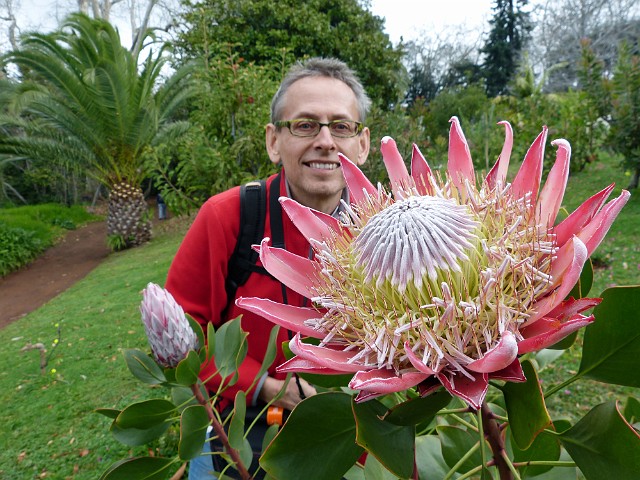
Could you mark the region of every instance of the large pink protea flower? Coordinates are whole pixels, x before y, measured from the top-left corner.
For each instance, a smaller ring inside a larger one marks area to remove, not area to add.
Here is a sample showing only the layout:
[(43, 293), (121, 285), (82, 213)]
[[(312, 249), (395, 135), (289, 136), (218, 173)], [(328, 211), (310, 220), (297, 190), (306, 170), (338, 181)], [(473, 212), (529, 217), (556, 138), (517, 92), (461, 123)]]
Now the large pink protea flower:
[(185, 358), (190, 350), (196, 350), (198, 346), (197, 336), (191, 327), (182, 308), (175, 300), (171, 293), (154, 283), (150, 283), (143, 291), (143, 299), (140, 306), (144, 327), (154, 358), (164, 367), (173, 368), (177, 366), (179, 362)]
[[(562, 222), (554, 226), (568, 179), (570, 147), (566, 140), (556, 140), (557, 158), (539, 195), (547, 128), (536, 138), (512, 184), (505, 181), (513, 140), (511, 126), (505, 121), (506, 141), (497, 163), (478, 188), (470, 152), (457, 118), (452, 118), (447, 171), (445, 178), (434, 174), (415, 145), (409, 174), (392, 138), (383, 137), (381, 151), (389, 174), (392, 193), (372, 185), (349, 159), (341, 159), (351, 201), (340, 221), (285, 198), (279, 199), (288, 215), (311, 243), (316, 256), (309, 260), (269, 246), (266, 238), (260, 246), (260, 258), (266, 269), (284, 284), (312, 300), (316, 308), (301, 308), (256, 298), (239, 299), (237, 304), (297, 333), (289, 344), (295, 356), (278, 370), (331, 374), (348, 372), (354, 374), (349, 386), (359, 391), (358, 401), (420, 385), (422, 393), (439, 384), (477, 410), (485, 398), (489, 378), (525, 381), (517, 355), (545, 348), (594, 320), (580, 313), (599, 303), (600, 298), (564, 299), (578, 280), (585, 262), (601, 241), (630, 194), (626, 191), (603, 207), (613, 185), (591, 197)], [(319, 347), (301, 342), (301, 335), (322, 339)]]

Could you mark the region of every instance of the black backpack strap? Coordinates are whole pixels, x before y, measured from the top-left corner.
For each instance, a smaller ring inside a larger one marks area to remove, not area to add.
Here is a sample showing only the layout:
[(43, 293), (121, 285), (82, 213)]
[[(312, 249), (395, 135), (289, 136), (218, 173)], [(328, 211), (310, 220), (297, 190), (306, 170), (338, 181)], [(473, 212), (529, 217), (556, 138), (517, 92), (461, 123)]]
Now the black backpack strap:
[[(264, 236), (267, 201), (267, 192), (265, 180), (246, 183), (240, 187), (240, 230), (234, 251), (228, 262), (228, 272), (225, 284), (227, 303), (223, 312), (224, 316), (235, 298), (237, 289), (246, 282), (252, 273), (259, 273), (265, 275), (270, 275), (263, 267), (256, 265), (259, 255), (251, 246), (260, 243)], [(284, 249), (284, 237), (282, 223), (282, 209), (278, 201), (280, 194), (280, 175), (277, 175), (271, 184), (270, 206), (271, 218), (272, 244)]]

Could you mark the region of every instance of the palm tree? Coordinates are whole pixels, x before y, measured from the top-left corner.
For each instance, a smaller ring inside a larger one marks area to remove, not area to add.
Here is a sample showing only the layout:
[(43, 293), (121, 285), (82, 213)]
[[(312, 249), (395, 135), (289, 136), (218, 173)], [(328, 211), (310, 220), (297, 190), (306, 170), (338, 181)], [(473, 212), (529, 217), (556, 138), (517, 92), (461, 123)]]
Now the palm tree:
[(106, 21), (79, 14), (72, 14), (58, 31), (50, 34), (30, 33), (23, 38), (19, 49), (9, 53), (4, 61), (16, 64), (24, 77), (7, 109), (18, 115), (15, 124), (24, 134), (0, 138), (0, 154), (83, 167), (109, 190), (107, 232), (110, 245), (117, 250), (141, 244), (150, 238), (150, 224), (141, 184), (147, 173), (143, 160), (145, 152), (149, 147), (187, 131), (188, 123), (171, 119), (193, 92), (189, 80), (190, 67), (183, 67), (165, 80), (161, 76), (167, 61), (164, 45), (157, 54), (150, 53), (143, 61), (122, 46), (117, 30)]

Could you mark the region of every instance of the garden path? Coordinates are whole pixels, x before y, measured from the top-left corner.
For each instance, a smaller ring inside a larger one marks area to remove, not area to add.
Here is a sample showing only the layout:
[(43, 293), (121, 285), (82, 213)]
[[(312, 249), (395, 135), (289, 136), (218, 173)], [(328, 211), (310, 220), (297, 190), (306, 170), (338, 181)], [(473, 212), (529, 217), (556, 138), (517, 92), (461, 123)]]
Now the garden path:
[(90, 223), (75, 230), (69, 231), (63, 239), (27, 266), (0, 279), (0, 329), (38, 308), (65, 290), (84, 277), (107, 257), (110, 251), (106, 244), (106, 225), (104, 221)]

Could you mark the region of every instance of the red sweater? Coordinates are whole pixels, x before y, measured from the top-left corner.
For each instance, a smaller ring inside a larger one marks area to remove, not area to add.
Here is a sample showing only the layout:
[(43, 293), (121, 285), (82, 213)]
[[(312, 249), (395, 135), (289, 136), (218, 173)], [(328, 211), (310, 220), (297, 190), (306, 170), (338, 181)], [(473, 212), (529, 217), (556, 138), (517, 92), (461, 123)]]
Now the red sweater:
[[(222, 312), (227, 304), (225, 281), (229, 259), (234, 251), (239, 233), (240, 188), (236, 187), (212, 197), (203, 205), (181, 244), (169, 270), (166, 286), (184, 310), (198, 321), (206, 331), (206, 324), (211, 321), (216, 328), (226, 321), (242, 315), (241, 326), (248, 334), (248, 355), (238, 370), (239, 378), (237, 383), (223, 392), (219, 408), (223, 408), (232, 402), (237, 392), (241, 390), (246, 392), (248, 404), (253, 400), (255, 386), (249, 390), (259, 370), (268, 345), (269, 334), (274, 325), (260, 316), (247, 312), (232, 303), (225, 317), (221, 318)], [(270, 277), (254, 272), (245, 284), (237, 289), (236, 296), (268, 298), (279, 302), (283, 301), (281, 284)], [(282, 216), (284, 237), (287, 250), (304, 257), (308, 256), (310, 247), (308, 243), (284, 212)], [(285, 375), (275, 373), (275, 367), (286, 361), (280, 347), (275, 360), (268, 370), (269, 376), (282, 379)], [(303, 297), (287, 288), (287, 300), (290, 305), (302, 305)], [(201, 380), (207, 378), (216, 370), (212, 359), (204, 364), (200, 376)], [(220, 383), (220, 377), (216, 376), (206, 384), (210, 392), (216, 392)], [(269, 202), (268, 201), (264, 237), (271, 237)], [(289, 339), (287, 331), (281, 328), (277, 341), (279, 345)], [(280, 196), (287, 196), (283, 171), (280, 186)], [(269, 194), (274, 175), (267, 180), (267, 199)]]

